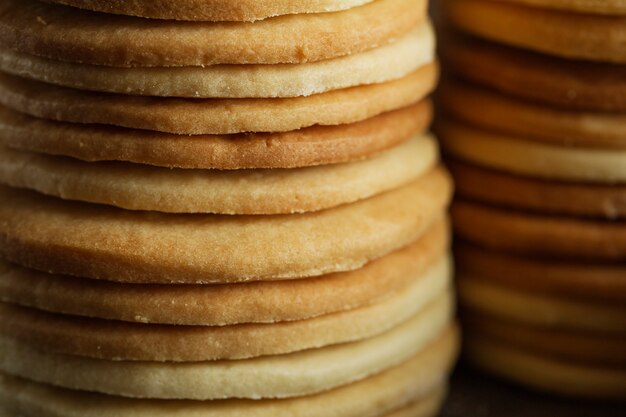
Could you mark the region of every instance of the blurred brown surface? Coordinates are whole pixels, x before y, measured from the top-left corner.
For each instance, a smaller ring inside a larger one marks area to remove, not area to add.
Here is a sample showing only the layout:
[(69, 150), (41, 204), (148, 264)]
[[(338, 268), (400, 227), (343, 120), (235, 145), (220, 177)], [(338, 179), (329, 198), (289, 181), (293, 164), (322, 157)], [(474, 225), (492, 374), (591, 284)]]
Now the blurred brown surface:
[(626, 417), (626, 402), (609, 404), (589, 401), (565, 399), (534, 392), (482, 374), (464, 365), (460, 365), (453, 376), (451, 389), (447, 403), (440, 417)]

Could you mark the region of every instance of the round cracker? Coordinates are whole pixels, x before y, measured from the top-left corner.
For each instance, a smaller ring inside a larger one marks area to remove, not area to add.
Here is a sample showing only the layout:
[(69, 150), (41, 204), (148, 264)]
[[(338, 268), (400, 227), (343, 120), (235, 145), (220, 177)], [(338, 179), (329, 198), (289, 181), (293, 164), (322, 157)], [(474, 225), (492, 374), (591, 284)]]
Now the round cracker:
[(110, 205), (131, 210), (144, 210), (175, 213), (260, 214), (282, 214), (312, 212), (330, 208), (364, 199), (410, 183), (431, 170), (438, 162), (437, 141), (431, 136), (420, 136), (408, 141), (375, 157), (362, 161), (306, 168), (275, 170), (191, 170), (171, 169), (124, 163), (91, 163), (65, 158), (15, 151), (0, 147), (0, 182), (12, 187), (25, 188), (65, 199)]
[(174, 4), (169, 0), (137, 0), (133, 1), (109, 0), (47, 0), (48, 2), (67, 5), (89, 10), (113, 14), (168, 20), (201, 21), (246, 21), (251, 22), (281, 15), (331, 12), (344, 10), (370, 3), (373, 0), (308, 0), (295, 2), (291, 1), (256, 0), (242, 0), (235, 2), (228, 0), (179, 0)]
[(503, 209), (458, 199), (452, 207), (452, 214), (455, 231), (459, 237), (489, 248), (536, 256), (605, 261), (624, 261), (626, 257), (626, 223), (617, 221), (606, 221), (533, 214)]
[[(439, 95), (442, 108), (451, 115), (470, 124), (490, 130), (526, 137), (552, 144), (593, 148), (612, 148), (622, 149), (626, 148), (626, 138), (622, 133), (626, 127), (626, 116), (619, 113), (605, 113), (574, 111), (517, 99), (463, 82), (459, 82), (448, 79), (441, 87)], [(475, 111), (478, 107), (482, 111)]]
[(449, 290), (451, 272), (448, 259), (444, 259), (428, 270), (426, 276), (378, 303), (305, 320), (265, 324), (244, 324), (228, 326), (184, 326), (130, 323), (59, 315), (6, 304), (0, 304), (0, 328), (3, 334), (50, 352), (112, 360), (170, 362), (188, 362), (227, 359), (244, 359), (270, 355), (278, 355), (369, 338), (382, 333), (407, 320), (431, 302), (450, 306), (452, 302)]
[(562, 395), (581, 397), (612, 399), (623, 399), (626, 394), (626, 372), (622, 369), (588, 366), (535, 354), (499, 341), (483, 337), (477, 338), (469, 337), (464, 342), (465, 354), (469, 360), (482, 369), (491, 373), (529, 387)]
[(449, 225), (442, 220), (433, 225), (417, 242), (374, 261), (357, 270), (330, 274), (321, 277), (281, 282), (270, 281), (228, 285), (174, 285), (122, 284), (43, 273), (0, 261), (0, 300), (52, 312), (122, 321), (164, 324), (219, 326), (246, 323), (272, 323), (286, 321), (302, 320), (361, 307), (381, 301), (415, 281), (427, 277), (426, 270), (443, 256), (449, 245)]
[(400, 412), (402, 407), (410, 407), (414, 404), (422, 404), (425, 416), (434, 416), (443, 399), (442, 381), (452, 365), (456, 352), (458, 340), (454, 340), (444, 352), (431, 352), (431, 357), (419, 355), (402, 365), (362, 381), (317, 395), (279, 400), (236, 400), (208, 401), (140, 400), (60, 389), (0, 374), (0, 396), (3, 406), (26, 417), (55, 417), (61, 415), (68, 417), (103, 417), (107, 416), (128, 417), (271, 417), (291, 417), (295, 414), (302, 417), (327, 417), (329, 412), (338, 417), (374, 417), (385, 416), (391, 412)]
[(626, 63), (626, 53), (623, 47), (626, 37), (624, 18), (620, 17), (571, 13), (485, 0), (447, 0), (446, 5), (446, 15), (454, 25), (463, 30), (484, 38), (503, 43), (563, 57), (605, 62)]
[(487, 250), (474, 245), (457, 242), (455, 246), (455, 257), (459, 272), (473, 276), (477, 276), (494, 284), (517, 289), (523, 292), (554, 296), (558, 298), (609, 304), (619, 304), (626, 302), (626, 282), (623, 278), (626, 274), (626, 268), (622, 265), (616, 264), (594, 263), (531, 258), (512, 255), (497, 251)]
[(427, 0), (378, 0), (365, 5), (340, 12), (284, 16), (253, 23), (227, 23), (159, 21), (97, 13), (30, 0), (5, 0), (0, 7), (0, 46), (30, 54), (63, 61), (122, 67), (147, 66), (197, 66), (221, 64), (265, 64), (313, 62), (357, 53), (383, 45), (403, 35), (426, 17)]
[(558, 330), (537, 326), (515, 323), (468, 311), (464, 316), (464, 326), (467, 333), (477, 338), (495, 339), (527, 351), (577, 363), (601, 366), (611, 366), (622, 367), (626, 366), (626, 337), (618, 335), (608, 335), (575, 331)]
[(13, 149), (70, 157), (87, 161), (124, 161), (171, 168), (211, 169), (292, 168), (340, 163), (363, 159), (396, 146), (414, 136), (423, 132), (429, 124), (432, 116), (432, 106), (430, 100), (424, 100), (416, 104), (351, 124), (332, 126), (317, 126), (281, 133), (258, 133), (231, 135), (208, 135), (186, 136), (97, 125), (82, 125), (45, 120), (18, 113), (0, 106), (0, 142)]
[(445, 59), (454, 73), (465, 79), (500, 91), (513, 96), (534, 101), (577, 110), (616, 112), (624, 112), (626, 108), (626, 80), (622, 66), (611, 64), (566, 60), (528, 51), (520, 50), (473, 38), (455, 35), (447, 37), (444, 50)]
[(406, 361), (421, 352), (441, 345), (440, 339), (450, 332), (451, 307), (444, 311), (427, 310), (397, 327), (379, 336), (361, 341), (305, 351), (291, 354), (236, 361), (217, 361), (182, 363), (128, 362), (91, 359), (74, 356), (52, 354), (9, 339), (0, 339), (3, 354), (0, 363), (3, 372), (31, 380), (61, 387), (134, 398), (213, 400), (232, 398), (260, 399), (267, 398), (289, 398), (315, 394), (355, 382), (376, 374)]
[(621, 184), (626, 183), (626, 149), (610, 149), (588, 148), (555, 145), (503, 133), (487, 131), (450, 119), (442, 120), (437, 129), (444, 149), (457, 158), (491, 168), (521, 175), (546, 179), (574, 182), (586, 182), (611, 184), (616, 183)]
[(425, 20), (417, 27), (396, 41), (368, 51), (333, 59), (303, 64), (261, 65), (216, 65), (205, 67), (183, 67), (119, 68), (69, 63), (24, 54), (7, 49), (0, 51), (0, 69), (11, 74), (76, 89), (135, 95), (151, 96), (202, 98), (265, 98), (306, 96), (354, 86), (385, 82), (401, 78), (434, 60), (434, 35), (429, 22)]
[(588, 216), (611, 219), (621, 219), (626, 218), (626, 185), (609, 185), (540, 180), (501, 172), (454, 160), (450, 160), (448, 165), (455, 179), (455, 185), (458, 193), (466, 198), (491, 204), (546, 213), (582, 216)]
[(191, 215), (128, 211), (109, 207), (63, 201), (26, 192), (3, 188), (0, 193), (7, 204), (0, 205), (0, 246), (5, 259), (29, 267), (54, 273), (136, 283), (191, 283), (234, 282), (299, 278), (356, 269), (373, 260), (415, 241), (442, 215), (449, 201), (452, 187), (448, 174), (441, 168), (436, 168), (411, 184), (363, 201), (319, 212), (297, 215), (257, 216)]
[(227, 0), (179, 0), (174, 4), (168, 0), (137, 0), (133, 1), (113, 0), (45, 0), (49, 3), (55, 3), (105, 13), (143, 17), (151, 19), (221, 22), (251, 22), (288, 14), (325, 13), (351, 9), (371, 2), (373, 0), (311, 0), (295, 2), (290, 1), (256, 0), (247, 0), (234, 2)]
[(385, 112), (398, 109), (416, 103), (430, 93), (436, 84), (438, 73), (437, 64), (429, 64), (403, 78), (385, 83), (353, 87), (305, 97), (274, 99), (269, 98), (245, 99), (192, 99), (141, 97), (80, 91), (25, 79), (0, 73), (0, 101), (9, 108), (35, 116), (48, 119), (81, 123), (95, 123), (189, 135), (210, 134), (225, 134), (247, 132), (285, 132), (315, 125), (334, 125), (358, 122)]
[(469, 274), (461, 272), (457, 278), (460, 303), (470, 309), (503, 319), (532, 325), (557, 329), (565, 329), (626, 336), (626, 307), (618, 304), (614, 305), (597, 302), (583, 301), (556, 297), (550, 294), (543, 294), (529, 293)]
[[(498, 0), (502, 1), (523, 4), (545, 8), (556, 9), (567, 11), (576, 12), (601, 14), (614, 15), (626, 15), (626, 2), (623, 0), (562, 0)], [(83, 0), (72, 0), (75, 1), (85, 1)]]

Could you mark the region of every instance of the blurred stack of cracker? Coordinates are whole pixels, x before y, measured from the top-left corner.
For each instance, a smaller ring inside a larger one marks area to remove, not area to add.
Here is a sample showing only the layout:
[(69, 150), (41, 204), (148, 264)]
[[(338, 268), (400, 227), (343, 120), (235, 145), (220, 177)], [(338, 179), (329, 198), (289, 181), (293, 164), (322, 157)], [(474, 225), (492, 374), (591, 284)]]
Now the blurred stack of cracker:
[(446, 0), (443, 13), (449, 26), (443, 54), (450, 75), (441, 92), (441, 102), (445, 115), (438, 129), (459, 190), (453, 209), (454, 226), (459, 240), (456, 250), (460, 298), (467, 330), (466, 356), (479, 367), (528, 386), (557, 393), (593, 397), (622, 398), (626, 397), (626, 154), (626, 50), (622, 47), (626, 38), (626, 3), (619, 1), (549, 0)]

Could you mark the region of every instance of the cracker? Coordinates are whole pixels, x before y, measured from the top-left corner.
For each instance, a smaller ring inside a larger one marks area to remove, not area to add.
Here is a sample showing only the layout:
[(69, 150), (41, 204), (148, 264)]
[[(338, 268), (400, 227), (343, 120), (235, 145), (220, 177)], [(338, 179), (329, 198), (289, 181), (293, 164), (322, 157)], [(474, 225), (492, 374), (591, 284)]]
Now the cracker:
[(452, 213), (455, 230), (459, 237), (489, 248), (503, 250), (514, 253), (571, 260), (624, 261), (626, 257), (626, 223), (617, 221), (608, 221), (534, 214), (504, 209), (470, 202), (466, 200), (458, 199), (452, 208)]
[(429, 21), (424, 22), (396, 41), (368, 51), (338, 58), (303, 64), (259, 65), (216, 65), (201, 67), (183, 67), (119, 68), (63, 62), (21, 53), (7, 49), (0, 51), (0, 69), (12, 74), (54, 84), (78, 89), (135, 95), (174, 97), (207, 98), (265, 98), (306, 96), (361, 85), (385, 82), (401, 78), (434, 60), (434, 36)]
[(232, 398), (242, 398), (253, 399), (298, 397), (315, 394), (358, 381), (403, 363), (421, 352), (441, 345), (440, 339), (450, 332), (451, 307), (444, 313), (430, 309), (382, 335), (361, 341), (291, 354), (236, 361), (218, 361), (183, 363), (167, 363), (108, 361), (53, 354), (7, 339), (0, 338), (3, 353), (0, 363), (3, 372), (35, 381), (66, 388), (135, 398), (214, 400)]
[(112, 360), (168, 362), (190, 362), (226, 359), (246, 359), (269, 355), (279, 355), (337, 344), (360, 340), (378, 335), (409, 319), (431, 302), (440, 302), (446, 310), (451, 304), (451, 296), (448, 292), (451, 278), (449, 260), (443, 259), (426, 273), (427, 277), (412, 284), (380, 302), (355, 309), (304, 320), (266, 324), (244, 324), (228, 326), (187, 326), (142, 324), (82, 318), (49, 313), (0, 303), (0, 329), (3, 334), (50, 352)]
[(626, 337), (585, 332), (559, 330), (510, 322), (485, 315), (467, 311), (464, 317), (464, 325), (471, 337), (496, 339), (529, 352), (546, 355), (554, 358), (577, 363), (600, 366), (610, 366), (623, 367), (626, 363)]
[(466, 338), (465, 343), (465, 354), (470, 362), (490, 373), (516, 382), (529, 387), (561, 395), (580, 397), (610, 399), (623, 399), (626, 394), (626, 372), (620, 369), (583, 365), (531, 353), (502, 342), (487, 338)]
[(161, 21), (97, 13), (30, 0), (5, 0), (0, 7), (0, 45), (21, 52), (63, 61), (122, 67), (147, 66), (197, 66), (221, 64), (264, 64), (313, 62), (357, 53), (383, 45), (403, 35), (426, 17), (427, 0), (378, 0), (362, 6), (339, 12), (283, 16), (254, 23), (228, 23)]
[(463, 123), (447, 119), (438, 126), (438, 131), (444, 149), (457, 158), (479, 165), (507, 172), (537, 178), (575, 182), (585, 182), (605, 184), (626, 184), (626, 150), (575, 147), (571, 146), (561, 146), (534, 141), (530, 138), (483, 130)]
[(443, 213), (450, 199), (451, 185), (448, 174), (442, 168), (436, 168), (411, 184), (363, 201), (319, 212), (298, 215), (264, 216), (192, 215), (136, 212), (89, 204), (63, 201), (29, 192), (3, 188), (0, 193), (6, 204), (0, 205), (0, 246), (5, 259), (40, 270), (71, 275), (137, 283), (189, 283), (234, 282), (299, 278), (356, 269), (371, 261), (417, 240)]
[(426, 278), (425, 271), (443, 256), (449, 245), (449, 227), (446, 221), (438, 221), (416, 242), (353, 271), (336, 273), (314, 278), (273, 282), (274, 281), (227, 285), (174, 285), (122, 284), (43, 273), (0, 261), (0, 299), (7, 302), (58, 313), (132, 322), (189, 325), (219, 326), (246, 323), (270, 323), (308, 319), (361, 307), (384, 300), (414, 282)]
[(80, 91), (25, 79), (0, 73), (0, 102), (10, 108), (35, 116), (48, 119), (81, 123), (95, 123), (189, 135), (206, 134), (225, 134), (247, 132), (285, 132), (315, 125), (335, 125), (358, 122), (385, 112), (394, 110), (416, 103), (429, 94), (436, 84), (438, 73), (437, 64), (429, 64), (401, 79), (384, 83), (343, 89), (306, 97), (275, 99), (268, 98), (246, 99), (190, 99), (141, 97)]
[(284, 400), (227, 400), (206, 402), (202, 401), (148, 400), (127, 399), (99, 394), (79, 392), (51, 387), (4, 375), (0, 376), (0, 396), (3, 406), (26, 417), (55, 417), (59, 415), (70, 417), (103, 417), (107, 416), (134, 417), (291, 417), (295, 414), (302, 417), (325, 417), (332, 411), (336, 417), (379, 417), (416, 403), (423, 405), (422, 411), (429, 411), (419, 415), (434, 416), (443, 399), (442, 380), (451, 366), (452, 360), (437, 360), (446, 355), (434, 352), (432, 357), (419, 356), (403, 365), (363, 381), (318, 395)]
[(450, 159), (448, 166), (453, 175), (458, 194), (466, 198), (491, 204), (549, 214), (556, 214), (602, 218), (617, 220), (626, 218), (626, 185), (618, 184), (605, 185), (601, 184), (577, 183), (558, 181), (549, 181), (505, 173)]
[(431, 170), (438, 163), (438, 151), (436, 139), (422, 135), (370, 159), (355, 162), (297, 169), (269, 170), (189, 170), (161, 168), (125, 163), (87, 163), (65, 158), (15, 151), (0, 147), (0, 182), (12, 187), (25, 188), (65, 199), (104, 204), (131, 210), (145, 210), (174, 213), (269, 214), (303, 213), (326, 209), (368, 198), (410, 183)]
[[(622, 133), (626, 126), (626, 115), (618, 113), (575, 111), (518, 99), (467, 83), (448, 80), (442, 84), (439, 94), (440, 102), (445, 112), (464, 122), (493, 131), (497, 131), (523, 137), (531, 137), (536, 140), (556, 145), (575, 146), (594, 148), (621, 149), (626, 148), (626, 139)], [(482, 111), (475, 111), (478, 107)]]
[(593, 263), (577, 261), (559, 261), (551, 259), (532, 258), (513, 255), (497, 251), (487, 250), (474, 245), (458, 242), (455, 245), (455, 256), (459, 273), (463, 273), (473, 276), (478, 276), (497, 285), (501, 285), (527, 293), (544, 294), (550, 294), (558, 298), (587, 301), (610, 305), (623, 304), (626, 299), (626, 281), (622, 278), (626, 273), (626, 269), (623, 265), (610, 263)]
[(563, 57), (605, 62), (626, 63), (626, 52), (623, 47), (626, 37), (624, 18), (619, 17), (570, 13), (484, 0), (447, 0), (446, 5), (446, 15), (455, 26), (472, 34), (505, 44)]
[(425, 131), (431, 120), (432, 106), (429, 100), (424, 100), (416, 104), (355, 123), (335, 126), (317, 126), (281, 133), (259, 133), (228, 135), (208, 135), (186, 136), (97, 125), (82, 125), (45, 120), (21, 114), (0, 106), (0, 142), (13, 149), (70, 157), (87, 161), (124, 161), (172, 168), (209, 169), (292, 168), (340, 163), (363, 159), (396, 146), (414, 136)]
[(446, 36), (444, 52), (445, 60), (453, 72), (465, 79), (500, 91), (516, 97), (575, 110), (622, 112), (626, 111), (626, 78), (620, 65), (601, 63), (569, 60), (509, 47), (464, 36)]
[(62, 4), (89, 10), (108, 13), (159, 19), (170, 20), (201, 21), (254, 21), (276, 16), (291, 14), (318, 13), (344, 10), (370, 3), (373, 0), (308, 0), (295, 2), (291, 1), (259, 0), (240, 0), (236, 2), (228, 0), (179, 0), (174, 4), (169, 0), (137, 0), (133, 1), (115, 0), (48, 0), (48, 2)]
[(595, 333), (616, 335), (618, 337), (626, 337), (626, 307), (618, 305), (609, 305), (602, 303), (559, 298), (548, 294), (535, 294), (522, 291), (485, 280), (467, 273), (461, 273), (457, 278), (460, 303), (469, 309), (510, 321), (548, 328), (587, 332), (591, 335)]
[(626, 3), (622, 0), (604, 0), (600, 1), (596, 0), (498, 0), (501, 1), (507, 1), (513, 3), (525, 4), (545, 8), (551, 8), (575, 12), (614, 15), (626, 15)]

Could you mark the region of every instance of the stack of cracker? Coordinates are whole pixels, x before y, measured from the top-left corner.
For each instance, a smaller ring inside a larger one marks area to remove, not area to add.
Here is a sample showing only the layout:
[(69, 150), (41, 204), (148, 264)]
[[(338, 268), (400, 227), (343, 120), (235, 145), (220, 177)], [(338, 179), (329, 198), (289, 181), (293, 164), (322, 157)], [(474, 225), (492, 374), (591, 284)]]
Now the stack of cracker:
[(481, 368), (523, 384), (555, 393), (594, 397), (626, 398), (626, 49), (626, 5), (623, 1), (559, 0), (448, 0), (445, 4), (448, 23), (466, 34), (450, 34), (443, 54), (453, 76), (442, 90), (442, 105), (447, 114), (441, 125), (443, 144), (451, 158), (451, 165), (460, 194), (452, 210), (458, 239), (459, 288), (467, 326), (467, 357)]
[(0, 7), (0, 142), (0, 199), (0, 252), (5, 260), (0, 265), (0, 408), (22, 417), (181, 416), (327, 417), (432, 416), (438, 411), (458, 346), (450, 281), (449, 230), (445, 212), (451, 196), (451, 180), (439, 163), (436, 141), (426, 133), (432, 115), (428, 97), (437, 80), (433, 37), (424, 0), (280, 1), (180, 0), (176, 1), (4, 0)]

